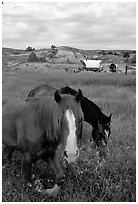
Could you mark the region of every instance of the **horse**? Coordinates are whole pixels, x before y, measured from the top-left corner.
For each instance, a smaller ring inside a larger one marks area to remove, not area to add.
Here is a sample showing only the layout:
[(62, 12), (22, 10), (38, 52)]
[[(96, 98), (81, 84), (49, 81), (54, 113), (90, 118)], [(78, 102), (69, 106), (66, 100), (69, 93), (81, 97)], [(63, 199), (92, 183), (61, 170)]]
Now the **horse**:
[[(105, 115), (101, 110), (99, 106), (98, 106), (93, 102), (86, 97), (84, 95), (83, 98), (81, 102), (81, 106), (84, 116), (84, 121), (88, 123), (92, 126), (92, 135), (90, 140), (94, 139), (93, 140), (96, 147), (100, 147), (103, 143), (107, 146), (107, 140), (109, 137), (111, 133), (111, 118), (112, 114), (111, 114), (108, 116)], [(56, 88), (46, 84), (42, 84), (32, 89), (29, 93), (26, 99), (26, 101), (31, 100), (32, 97), (41, 97), (46, 94), (48, 94), (56, 89)], [(74, 96), (77, 92), (77, 91), (68, 86), (66, 86), (59, 89), (60, 94), (69, 94)], [(81, 132), (79, 138), (81, 139), (82, 136)]]
[(39, 96), (37, 97), (39, 97), (46, 94), (46, 93), (51, 94), (53, 94), (55, 91), (57, 89), (49, 85), (45, 84), (42, 84), (32, 89), (29, 93), (25, 101), (31, 100), (30, 99), (30, 98)]
[(58, 152), (59, 146), (61, 146), (62, 154), (63, 157), (68, 164), (76, 162), (79, 156), (78, 137), (84, 118), (82, 110), (80, 104), (83, 97), (81, 89), (79, 89), (75, 96), (67, 95), (61, 95), (57, 89), (54, 94), (50, 96), (45, 96), (33, 99), (27, 102), (21, 100), (17, 98), (4, 102), (2, 120), (2, 142), (4, 147), (3, 152), (3, 165), (6, 158), (10, 159), (14, 150), (20, 150), (23, 155), (22, 171), (23, 173), (25, 184), (32, 184), (31, 174), (32, 164), (36, 162), (37, 160), (42, 159), (48, 163), (53, 169), (56, 177), (56, 182), (53, 188), (44, 190), (46, 194), (52, 195), (55, 193), (59, 192), (63, 176), (64, 178), (64, 169), (60, 162)]

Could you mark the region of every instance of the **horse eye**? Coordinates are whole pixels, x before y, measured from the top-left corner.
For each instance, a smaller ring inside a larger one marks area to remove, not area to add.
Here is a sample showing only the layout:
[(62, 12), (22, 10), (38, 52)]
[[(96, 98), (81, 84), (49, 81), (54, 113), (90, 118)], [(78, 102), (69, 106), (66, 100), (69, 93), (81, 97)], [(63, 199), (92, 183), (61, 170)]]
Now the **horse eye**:
[(58, 119), (58, 127), (62, 122), (62, 121)]
[(105, 127), (107, 129), (111, 128), (110, 127), (110, 124), (106, 124)]
[(81, 117), (79, 120), (79, 123), (81, 123), (83, 119)]
[(110, 124), (108, 124), (107, 125), (110, 129)]

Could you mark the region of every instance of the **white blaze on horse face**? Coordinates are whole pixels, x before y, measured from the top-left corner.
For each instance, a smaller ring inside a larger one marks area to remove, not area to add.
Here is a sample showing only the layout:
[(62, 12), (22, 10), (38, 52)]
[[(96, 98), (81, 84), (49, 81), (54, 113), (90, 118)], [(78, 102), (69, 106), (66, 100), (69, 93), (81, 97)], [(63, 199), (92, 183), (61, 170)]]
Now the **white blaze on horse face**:
[(107, 138), (109, 137), (109, 131), (105, 129), (104, 131)]
[(65, 150), (67, 155), (66, 154), (66, 159), (68, 162), (69, 163), (75, 162), (77, 158), (79, 155), (79, 151), (77, 147), (77, 143), (76, 128), (75, 119), (74, 115), (72, 111), (68, 109), (66, 112), (66, 117), (68, 122), (69, 134), (67, 138), (67, 141)]

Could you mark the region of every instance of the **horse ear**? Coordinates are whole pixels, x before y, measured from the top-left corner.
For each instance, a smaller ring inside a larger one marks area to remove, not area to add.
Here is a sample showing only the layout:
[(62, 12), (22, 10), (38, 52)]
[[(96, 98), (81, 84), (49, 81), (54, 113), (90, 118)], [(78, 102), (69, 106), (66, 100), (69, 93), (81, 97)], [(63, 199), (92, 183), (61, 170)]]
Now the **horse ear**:
[(58, 90), (57, 89), (54, 95), (54, 98), (57, 103), (61, 101), (61, 97)]
[(79, 89), (75, 96), (75, 100), (78, 102), (81, 102), (83, 98), (83, 95), (81, 90)]
[(109, 119), (111, 122), (111, 118), (112, 114), (109, 115)]

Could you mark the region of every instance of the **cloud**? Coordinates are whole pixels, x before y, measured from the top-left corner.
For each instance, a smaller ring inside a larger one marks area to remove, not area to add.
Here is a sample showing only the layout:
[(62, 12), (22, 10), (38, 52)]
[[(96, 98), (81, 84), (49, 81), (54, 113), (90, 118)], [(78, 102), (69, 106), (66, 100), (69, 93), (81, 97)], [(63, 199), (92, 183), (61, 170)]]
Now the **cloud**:
[(44, 47), (48, 47), (52, 44), (59, 45), (65, 45), (74, 46), (79, 48), (90, 49), (108, 49), (109, 47), (113, 49), (135, 49), (136, 43), (136, 4), (127, 2), (111, 3), (77, 2), (70, 3), (66, 2), (54, 3), (56, 2), (46, 3), (10, 3), (6, 2), (8, 3), (4, 3), (2, 10), (2, 20), (3, 46), (10, 46), (20, 48), (25, 48), (27, 44), (37, 48)]

